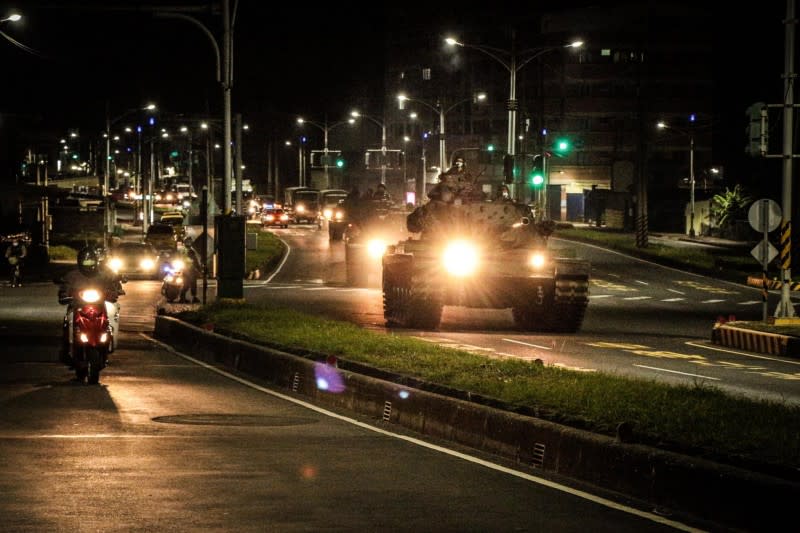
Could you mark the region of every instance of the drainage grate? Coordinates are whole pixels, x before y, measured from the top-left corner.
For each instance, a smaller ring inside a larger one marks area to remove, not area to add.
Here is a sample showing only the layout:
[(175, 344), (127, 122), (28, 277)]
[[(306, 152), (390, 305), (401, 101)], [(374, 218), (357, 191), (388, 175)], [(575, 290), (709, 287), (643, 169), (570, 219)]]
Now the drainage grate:
[(533, 450), (533, 458), (532, 462), (533, 466), (538, 468), (543, 466), (545, 453), (545, 444), (535, 443)]
[(384, 406), (383, 415), (383, 420), (385, 421), (389, 421), (391, 416), (392, 409), (392, 405), (391, 401), (386, 401)]
[(301, 381), (301, 376), (299, 372), (295, 372), (293, 381), (292, 386), (292, 390), (293, 392), (297, 392)]

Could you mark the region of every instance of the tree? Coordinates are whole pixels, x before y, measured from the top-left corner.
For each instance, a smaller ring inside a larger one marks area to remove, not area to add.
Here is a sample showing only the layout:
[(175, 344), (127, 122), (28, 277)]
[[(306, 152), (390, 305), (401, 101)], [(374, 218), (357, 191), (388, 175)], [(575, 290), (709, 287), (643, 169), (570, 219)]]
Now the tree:
[(747, 218), (747, 210), (754, 200), (748, 193), (745, 188), (738, 184), (732, 189), (726, 188), (725, 192), (720, 194), (716, 194), (712, 199), (710, 210), (720, 229), (723, 234), (728, 233), (734, 229), (735, 221)]

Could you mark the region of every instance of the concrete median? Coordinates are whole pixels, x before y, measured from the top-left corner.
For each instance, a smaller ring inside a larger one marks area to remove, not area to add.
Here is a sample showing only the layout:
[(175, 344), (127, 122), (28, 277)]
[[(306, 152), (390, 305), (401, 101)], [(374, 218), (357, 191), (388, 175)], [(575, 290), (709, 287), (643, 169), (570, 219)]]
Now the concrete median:
[[(173, 317), (156, 316), (155, 337), (192, 357), (264, 380), (280, 388), (310, 399), (316, 404), (357, 413), (374, 419), (377, 424), (397, 425), (433, 437), (447, 440), (500, 457), (525, 469), (532, 469), (584, 482), (647, 502), (661, 511), (672, 509), (731, 527), (753, 530), (777, 530), (794, 520), (793, 503), (800, 495), (800, 478), (797, 474), (786, 476), (760, 472), (628, 442), (625, 431), (619, 431), (617, 438), (568, 427), (502, 408), (468, 394), (398, 376), (339, 360), (336, 367), (327, 364), (325, 354), (297, 355), (233, 338), (185, 323)], [(320, 386), (320, 364), (324, 370), (327, 386)], [(339, 388), (330, 387), (332, 373), (337, 376)]]

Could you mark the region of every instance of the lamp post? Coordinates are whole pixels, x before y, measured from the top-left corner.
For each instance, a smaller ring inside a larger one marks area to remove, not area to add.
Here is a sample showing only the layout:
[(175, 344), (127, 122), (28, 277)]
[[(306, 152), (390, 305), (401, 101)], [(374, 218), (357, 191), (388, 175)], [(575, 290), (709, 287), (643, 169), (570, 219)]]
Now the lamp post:
[(0, 23), (2, 23), (8, 21), (14, 22), (18, 21), (23, 17), (19, 14), (17, 13), (13, 13), (8, 16), (4, 18), (0, 19)]
[(328, 143), (329, 131), (330, 131), (339, 126), (345, 124), (353, 124), (356, 120), (352, 118), (334, 123), (329, 125), (326, 120), (324, 123), (320, 123), (308, 120), (298, 117), (297, 120), (298, 124), (302, 125), (307, 123), (313, 125), (323, 131), (324, 135), (324, 145), (323, 158), (324, 178), (325, 186), (329, 187), (328, 160)]
[(448, 169), (446, 154), (445, 119), (446, 114), (459, 105), (469, 101), (481, 101), (486, 98), (486, 94), (481, 92), (476, 94), (473, 98), (467, 98), (459, 101), (446, 108), (439, 102), (435, 105), (429, 103), (422, 100), (409, 97), (404, 94), (399, 94), (397, 97), (400, 103), (407, 101), (420, 103), (439, 114), (439, 147), (440, 151), (439, 158), (440, 173), (444, 172)]
[(111, 127), (119, 121), (133, 113), (144, 111), (152, 111), (156, 109), (156, 105), (152, 103), (140, 108), (134, 108), (130, 109), (113, 119), (110, 118), (109, 111), (109, 106), (107, 102), (106, 111), (106, 126), (104, 134), (105, 138), (106, 158), (104, 172), (104, 184), (103, 188), (104, 206), (104, 246), (108, 246), (108, 234), (111, 228), (109, 193), (110, 163), (111, 159), (110, 149), (111, 135)]
[(201, 22), (192, 16), (181, 13), (176, 13), (167, 11), (155, 13), (157, 17), (182, 19), (195, 25), (209, 38), (215, 51), (216, 65), (216, 80), (221, 84), (223, 91), (224, 127), (224, 168), (223, 195), (224, 213), (228, 215), (231, 211), (232, 146), (232, 127), (231, 92), (233, 81), (233, 23), (231, 19), (231, 12), (228, 0), (222, 0), (223, 33), (222, 38), (223, 43), (222, 60), (218, 43), (212, 32)]
[[(694, 162), (694, 136), (693, 132), (667, 125), (665, 122), (661, 121), (657, 123), (657, 129), (671, 129), (676, 131), (689, 137), (689, 145), (690, 149), (689, 154), (689, 171), (690, 175), (689, 179), (690, 183), (690, 220), (689, 237), (695, 237), (695, 185)], [(692, 116), (691, 121), (693, 121), (694, 116)]]
[(515, 45), (515, 33), (512, 31), (511, 50), (505, 50), (489, 46), (464, 43), (450, 37), (446, 38), (445, 42), (452, 46), (456, 45), (462, 47), (478, 50), (498, 62), (509, 72), (510, 78), (509, 82), (508, 117), (507, 152), (511, 156), (515, 155), (516, 137), (516, 116), (518, 105), (516, 97), (516, 79), (517, 73), (532, 60), (549, 52), (565, 48), (577, 48), (583, 46), (583, 41), (575, 41), (567, 44), (538, 47), (517, 52)]
[(387, 151), (386, 142), (386, 126), (385, 121), (380, 121), (368, 115), (363, 114), (356, 110), (351, 112), (351, 116), (355, 118), (365, 118), (373, 122), (381, 128), (381, 152), (382, 156), (381, 165), (381, 184), (386, 184), (386, 155)]

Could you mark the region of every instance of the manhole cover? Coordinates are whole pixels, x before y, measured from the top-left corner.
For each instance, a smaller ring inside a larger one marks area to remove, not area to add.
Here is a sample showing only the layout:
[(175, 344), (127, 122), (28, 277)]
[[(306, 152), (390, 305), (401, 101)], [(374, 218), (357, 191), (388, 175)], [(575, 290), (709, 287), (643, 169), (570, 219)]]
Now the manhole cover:
[(291, 426), (309, 424), (317, 421), (310, 418), (280, 416), (258, 415), (216, 414), (191, 414), (189, 415), (178, 415), (155, 417), (152, 421), (163, 423), (198, 425), (237, 426)]

